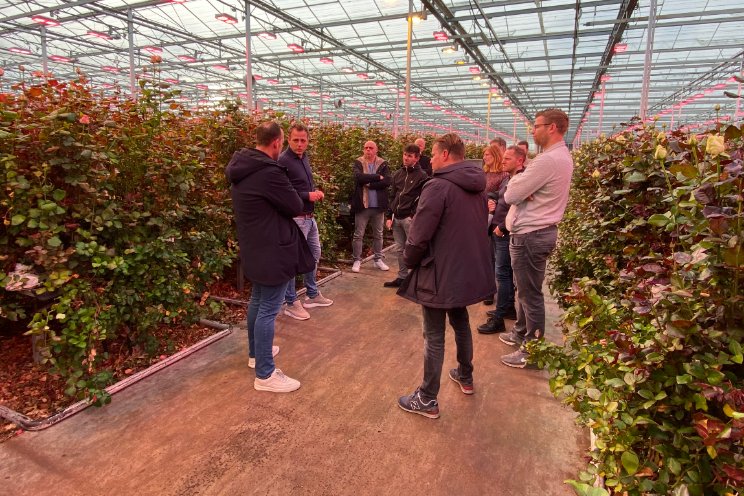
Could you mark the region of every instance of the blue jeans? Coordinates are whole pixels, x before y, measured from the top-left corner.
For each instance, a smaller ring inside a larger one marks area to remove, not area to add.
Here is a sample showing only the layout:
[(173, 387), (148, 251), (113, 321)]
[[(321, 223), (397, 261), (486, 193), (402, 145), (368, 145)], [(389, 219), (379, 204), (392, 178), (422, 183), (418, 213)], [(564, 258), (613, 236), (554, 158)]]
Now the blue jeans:
[(379, 208), (366, 208), (355, 213), (355, 228), (352, 241), (353, 261), (362, 261), (363, 238), (368, 223), (372, 223), (374, 261), (382, 260), (384, 257), (382, 253), (383, 243), (384, 210)]
[(502, 237), (492, 236), (495, 254), (495, 270), (497, 286), (496, 310), (496, 318), (502, 318), (515, 311), (515, 304), (514, 285), (509, 244), (510, 236), (508, 234)]
[[(321, 246), (317, 224), (314, 218), (309, 218), (297, 217), (293, 219), (299, 227), (306, 239), (309, 247), (315, 260), (315, 268), (311, 271), (303, 274), (304, 283), (307, 290), (306, 295), (312, 299), (318, 295), (318, 291), (316, 279), (316, 272), (321, 253)], [(288, 284), (285, 296), (285, 301), (290, 306), (297, 298), (296, 290), (294, 281)]]
[(517, 320), (514, 327), (514, 331), (524, 342), (543, 337), (545, 332), (545, 308), (542, 288), (548, 258), (556, 245), (557, 237), (557, 226), (551, 226), (525, 234), (510, 234), (510, 253), (518, 303), (517, 308)]
[(256, 357), (256, 378), (266, 379), (274, 372), (275, 366), (272, 353), (275, 319), (281, 307), (287, 286), (292, 280), (276, 286), (268, 286), (252, 283), (252, 293), (247, 312), (247, 327), (249, 346), (249, 357)]

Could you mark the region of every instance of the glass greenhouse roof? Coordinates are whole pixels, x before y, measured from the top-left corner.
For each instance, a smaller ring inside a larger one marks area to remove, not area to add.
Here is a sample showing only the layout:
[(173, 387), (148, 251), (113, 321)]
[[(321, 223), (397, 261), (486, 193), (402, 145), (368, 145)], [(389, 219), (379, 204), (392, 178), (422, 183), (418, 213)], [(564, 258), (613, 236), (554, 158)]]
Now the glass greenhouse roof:
[[(395, 0), (249, 0), (248, 4), (254, 99), (261, 108), (280, 108), (294, 114), (363, 125), (371, 121), (403, 130), (407, 55), (407, 21), (409, 10), (426, 15), (412, 24), (410, 129), (438, 133), (451, 128), (472, 139), (501, 134), (509, 140), (528, 138), (528, 125), (538, 110), (556, 106), (568, 112), (571, 120), (567, 141), (621, 130), (640, 112), (651, 11), (651, 0), (512, 0), (508, 1), (458, 0)], [(45, 52), (49, 70), (59, 79), (73, 78), (78, 69), (104, 91), (130, 91), (130, 54), (135, 77), (158, 77), (183, 91), (183, 99), (193, 105), (211, 106), (227, 96), (246, 98), (246, 2), (232, 0), (142, 1), (114, 0), (0, 0), (0, 65), (4, 70), (2, 89), (42, 69)], [(719, 118), (740, 120), (744, 115), (738, 99), (744, 54), (744, 7), (738, 1), (657, 0), (648, 94), (648, 118), (656, 117), (672, 126), (701, 124), (716, 117), (715, 105), (720, 105)], [(161, 57), (159, 74), (152, 75), (152, 56)]]

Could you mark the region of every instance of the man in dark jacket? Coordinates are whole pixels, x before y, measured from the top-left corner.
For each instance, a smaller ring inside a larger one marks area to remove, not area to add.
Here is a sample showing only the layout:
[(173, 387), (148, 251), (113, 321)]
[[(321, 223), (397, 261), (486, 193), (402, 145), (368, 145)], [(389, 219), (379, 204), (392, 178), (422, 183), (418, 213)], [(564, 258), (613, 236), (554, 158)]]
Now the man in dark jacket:
[[(308, 156), (306, 152), (309, 139), (309, 130), (302, 122), (295, 122), (289, 127), (288, 148), (278, 157), (278, 163), (287, 168), (288, 176), (293, 186), (303, 201), (303, 212), (293, 219), (305, 237), (316, 261), (316, 266), (321, 256), (321, 246), (318, 228), (314, 215), (315, 203), (324, 199), (324, 191), (316, 190)], [(308, 320), (311, 316), (304, 308), (323, 307), (332, 305), (334, 301), (323, 296), (318, 289), (316, 279), (316, 268), (302, 275), (306, 290), (306, 296), (303, 302), (298, 300), (294, 283), (288, 284), (285, 300), (284, 314), (298, 320)]]
[(421, 385), (413, 394), (399, 398), (399, 406), (404, 410), (431, 418), (439, 418), (437, 399), (444, 356), (445, 328), (447, 316), (455, 332), (458, 367), (449, 370), (449, 376), (465, 394), (473, 394), (472, 336), (466, 307), (492, 296), (495, 291), (494, 270), (489, 239), (487, 235), (488, 219), (485, 175), (479, 162), (464, 160), (465, 145), (456, 134), (449, 133), (435, 140), (432, 151), (433, 177), (424, 186), (416, 214), (413, 220), (404, 252), (405, 264), (413, 269), (398, 291), (399, 295), (422, 305), (425, 348), (424, 377)]
[(389, 218), (386, 222), (386, 227), (393, 230), (393, 236), (396, 243), (396, 251), (399, 267), (397, 278), (384, 283), (384, 287), (399, 287), (408, 274), (408, 269), (403, 258), (403, 251), (407, 238), (412, 218), (415, 213), (424, 183), (428, 180), (428, 174), (421, 169), (419, 162), (420, 150), (416, 144), (408, 144), (404, 150), (403, 155), (403, 167), (393, 174), (391, 192), (392, 200), (388, 209)]
[(378, 148), (375, 142), (367, 141), (364, 145), (363, 155), (356, 159), (353, 165), (353, 175), (355, 183), (355, 191), (352, 198), (351, 207), (355, 214), (355, 229), (352, 242), (353, 260), (352, 272), (359, 272), (361, 267), (363, 238), (368, 223), (372, 223), (373, 238), (374, 266), (380, 270), (386, 271), (390, 268), (384, 263), (382, 251), (383, 245), (383, 236), (384, 214), (388, 206), (387, 189), (390, 185), (391, 180), (388, 162), (377, 155)]
[(428, 177), (431, 177), (432, 175), (431, 157), (424, 154), (426, 146), (426, 141), (422, 138), (417, 138), (414, 143), (419, 147), (420, 153), (419, 164)]
[(300, 387), (299, 381), (286, 376), (275, 366), (273, 357), (279, 351), (273, 344), (275, 319), (282, 305), (288, 283), (298, 274), (314, 269), (315, 261), (306, 241), (292, 218), (303, 212), (303, 202), (288, 178), (286, 168), (276, 162), (284, 141), (283, 129), (275, 122), (266, 122), (259, 125), (256, 132), (257, 148), (239, 150), (232, 157), (226, 169), (226, 175), (231, 185), (231, 193), (244, 276), (252, 282), (252, 293), (247, 315), (249, 346), (249, 366), (255, 366), (256, 376), (253, 387), (257, 390), (276, 392), (292, 392)]
[[(515, 299), (515, 293), (509, 248), (509, 242), (510, 236), (505, 224), (510, 205), (506, 201), (504, 197), (510, 178), (523, 170), (526, 156), (522, 148), (518, 146), (509, 146), (503, 156), (502, 169), (510, 175), (503, 180), (500, 186), (498, 202), (493, 206), (494, 214), (489, 229), (492, 233), (494, 247), (497, 288), (496, 309), (486, 312), (489, 316), (487, 322), (478, 327), (478, 332), (482, 334), (492, 334), (506, 331), (504, 319), (516, 320)], [(494, 202), (489, 199), (489, 209)]]

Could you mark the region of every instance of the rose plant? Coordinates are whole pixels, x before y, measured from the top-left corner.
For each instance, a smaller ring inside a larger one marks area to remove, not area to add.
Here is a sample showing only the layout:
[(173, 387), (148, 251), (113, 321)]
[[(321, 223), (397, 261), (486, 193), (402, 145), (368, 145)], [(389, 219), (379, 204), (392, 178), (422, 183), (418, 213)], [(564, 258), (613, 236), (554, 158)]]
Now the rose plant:
[[(681, 130), (664, 133), (650, 126), (591, 142), (574, 151), (575, 169), (571, 197), (553, 261), (552, 289), (564, 309), (562, 324), (566, 341), (562, 347), (542, 341), (531, 346), (532, 360), (550, 370), (550, 386), (554, 393), (578, 412), (578, 421), (592, 429), (597, 441), (590, 453), (592, 464), (571, 483), (579, 494), (673, 494), (677, 495), (738, 494), (744, 489), (744, 367), (741, 341), (744, 336), (744, 200), (743, 145), (741, 128), (718, 126), (698, 136)], [(593, 487), (600, 478), (605, 488)]]

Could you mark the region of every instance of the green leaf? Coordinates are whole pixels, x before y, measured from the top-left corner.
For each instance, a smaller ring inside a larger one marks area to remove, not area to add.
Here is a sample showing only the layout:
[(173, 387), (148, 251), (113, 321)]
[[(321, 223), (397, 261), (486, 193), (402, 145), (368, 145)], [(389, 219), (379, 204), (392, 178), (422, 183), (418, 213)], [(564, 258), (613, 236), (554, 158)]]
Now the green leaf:
[(681, 385), (685, 384), (689, 384), (692, 380), (692, 376), (688, 374), (684, 374), (676, 377), (676, 382)]
[(26, 219), (25, 215), (17, 214), (12, 217), (11, 222), (12, 225), (19, 225), (23, 223)]
[(621, 462), (625, 470), (629, 475), (633, 475), (637, 472), (639, 464), (639, 460), (637, 455), (631, 451), (625, 451), (621, 456)]
[(681, 472), (681, 464), (674, 458), (668, 458), (666, 461), (667, 466), (671, 472), (675, 475), (679, 475)]
[(740, 129), (733, 125), (729, 125), (726, 129), (724, 133), (725, 139), (729, 141), (740, 138), (742, 136), (742, 132)]
[(61, 201), (65, 197), (66, 193), (64, 190), (56, 189), (52, 194), (53, 198), (57, 201)]
[(646, 175), (639, 171), (634, 171), (631, 173), (627, 174), (624, 178), (625, 181), (631, 183), (637, 183), (645, 181), (648, 177)]
[(670, 221), (670, 215), (666, 214), (655, 214), (649, 217), (647, 222), (652, 225), (660, 227), (666, 226)]
[(695, 166), (688, 162), (675, 162), (668, 170), (673, 174), (681, 173), (684, 177), (689, 178), (695, 178), (698, 174), (698, 170)]
[(62, 243), (60, 239), (56, 236), (54, 236), (47, 241), (47, 244), (52, 247), (59, 247)]
[(568, 480), (564, 482), (571, 486), (572, 486), (578, 496), (609, 496), (609, 493), (603, 488), (593, 486), (586, 483), (576, 481), (572, 480)]
[(744, 413), (734, 410), (728, 403), (726, 404), (725, 404), (723, 408), (723, 412), (729, 417), (733, 418), (737, 420), (744, 418)]

